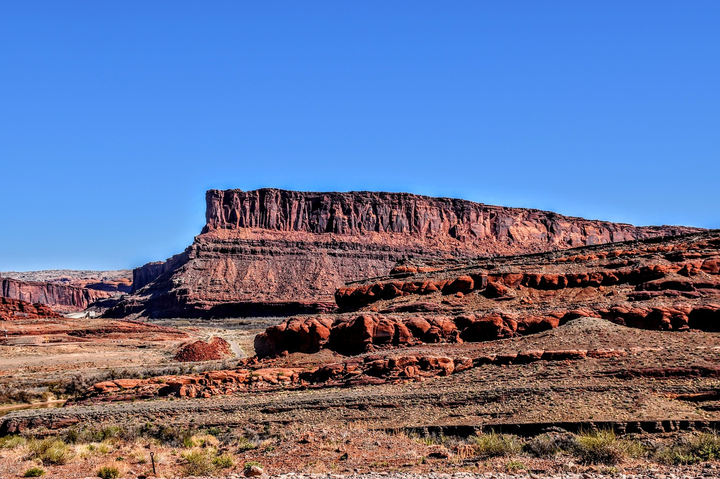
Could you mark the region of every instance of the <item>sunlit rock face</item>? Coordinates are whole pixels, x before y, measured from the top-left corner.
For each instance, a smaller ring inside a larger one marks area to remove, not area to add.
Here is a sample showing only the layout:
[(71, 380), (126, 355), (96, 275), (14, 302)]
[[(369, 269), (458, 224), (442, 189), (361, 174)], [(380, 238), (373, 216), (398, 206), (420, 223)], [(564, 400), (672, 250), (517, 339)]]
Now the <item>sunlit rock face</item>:
[(335, 309), (334, 291), (348, 282), (387, 274), (401, 259), (464, 258), (528, 253), (689, 232), (693, 229), (678, 227), (644, 227), (567, 217), (546, 211), (492, 206), (457, 199), (428, 197), (404, 193), (366, 192), (303, 192), (274, 189), (249, 190), (211, 190), (206, 193), (206, 226), (189, 248), (165, 262), (151, 263), (134, 270), (133, 293), (107, 314), (114, 316), (140, 315), (152, 317), (225, 317), (320, 312)]

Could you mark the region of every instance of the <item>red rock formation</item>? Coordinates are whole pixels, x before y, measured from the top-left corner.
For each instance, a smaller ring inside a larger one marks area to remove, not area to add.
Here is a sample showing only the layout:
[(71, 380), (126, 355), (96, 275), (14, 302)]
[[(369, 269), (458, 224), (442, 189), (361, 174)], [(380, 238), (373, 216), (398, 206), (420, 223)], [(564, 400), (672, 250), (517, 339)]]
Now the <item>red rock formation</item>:
[[(135, 293), (107, 314), (114, 317), (137, 314), (154, 317), (223, 317), (327, 311), (335, 308), (334, 291), (348, 281), (385, 275), (401, 260), (448, 257), (465, 258), (487, 255), (527, 253), (686, 232), (687, 228), (665, 227), (643, 227), (566, 217), (543, 211), (491, 206), (448, 198), (434, 198), (402, 193), (351, 192), (347, 193), (316, 193), (263, 189), (245, 192), (240, 190), (210, 190), (207, 194), (206, 226), (188, 249), (164, 263), (151, 263), (134, 271)], [(465, 282), (446, 286), (460, 292), (474, 288)]]
[[(632, 245), (618, 244), (587, 247), (569, 254), (558, 252), (468, 262), (463, 268), (454, 260), (448, 269), (434, 268), (433, 272), (402, 273), (404, 278), (392, 277), (378, 278), (337, 289), (336, 300), (341, 309), (361, 311), (355, 314), (293, 318), (270, 328), (256, 338), (255, 348), (258, 355), (269, 356), (288, 351), (314, 352), (326, 348), (344, 354), (357, 354), (374, 349), (435, 342), (480, 342), (531, 334), (554, 328), (570, 320), (581, 317), (599, 317), (633, 328), (680, 331), (691, 329), (720, 332), (720, 280), (713, 262), (720, 256), (720, 231), (637, 242)], [(515, 358), (503, 358), (510, 363)]]
[(60, 312), (82, 311), (95, 301), (113, 296), (116, 292), (99, 290), (46, 282), (38, 282), (22, 281), (6, 278), (0, 278), (0, 296), (32, 303), (40, 303), (45, 304)]
[(4, 272), (0, 273), (1, 277), (27, 282), (36, 282), (51, 283), (68, 286), (73, 286), (82, 288), (91, 289), (113, 293), (126, 293), (131, 291), (132, 287), (132, 271), (128, 270), (98, 271), (84, 270), (42, 270), (38, 271), (14, 272)]
[(31, 303), (24, 301), (8, 298), (0, 297), (0, 320), (34, 319), (45, 318), (61, 318), (62, 316), (54, 311), (46, 305), (39, 303)]
[(181, 346), (173, 359), (182, 362), (194, 362), (216, 360), (224, 359), (232, 354), (231, 348), (229, 343), (220, 337), (214, 337), (208, 342), (198, 340)]

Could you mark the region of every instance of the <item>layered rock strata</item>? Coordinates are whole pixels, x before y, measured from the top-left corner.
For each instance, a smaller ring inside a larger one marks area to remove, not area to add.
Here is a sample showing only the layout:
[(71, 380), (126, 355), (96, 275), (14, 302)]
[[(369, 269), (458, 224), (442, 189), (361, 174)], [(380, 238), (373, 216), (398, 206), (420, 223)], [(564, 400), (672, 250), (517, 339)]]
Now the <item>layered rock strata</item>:
[(272, 356), (288, 351), (315, 352), (325, 348), (344, 354), (356, 354), (382, 347), (407, 346), (422, 343), (488, 341), (535, 333), (554, 328), (575, 318), (596, 317), (634, 328), (681, 331), (691, 329), (720, 332), (720, 232), (714, 232), (638, 242), (590, 247), (570, 252), (501, 258), (443, 269), (436, 263), (433, 271), (420, 272), (418, 266), (395, 268), (395, 276), (376, 279), (338, 289), (336, 296), (338, 304), (345, 309), (360, 309), (363, 314), (347, 314), (292, 318), (270, 328), (256, 338), (255, 348), (259, 356)]
[(126, 293), (132, 291), (132, 270), (93, 271), (95, 270), (40, 270), (38, 271), (12, 272), (0, 272), (0, 277), (5, 278), (13, 279), (26, 282), (38, 282), (53, 283), (61, 285), (72, 286), (109, 292), (114, 293)]
[(111, 297), (117, 294), (117, 290), (90, 289), (86, 287), (73, 286), (51, 282), (22, 281), (8, 278), (0, 278), (0, 296), (32, 303), (41, 303), (49, 306), (55, 310), (62, 313), (86, 310), (94, 301)]
[(146, 379), (121, 379), (96, 383), (80, 398), (73, 402), (77, 404), (90, 404), (99, 402), (128, 401), (166, 396), (185, 398), (207, 398), (248, 392), (329, 387), (348, 387), (385, 384), (397, 384), (451, 375), (486, 365), (528, 364), (540, 361), (574, 361), (586, 359), (607, 359), (628, 356), (627, 350), (619, 349), (595, 349), (591, 350), (530, 350), (501, 354), (480, 355), (474, 358), (465, 356), (453, 357), (441, 355), (371, 355), (309, 368), (276, 367), (260, 362), (255, 358), (245, 361), (239, 369), (210, 371), (202, 374), (176, 376), (165, 376)]
[(152, 317), (221, 317), (321, 312), (335, 309), (334, 291), (349, 281), (387, 275), (398, 262), (409, 259), (464, 258), (536, 252), (688, 232), (693, 229), (678, 227), (641, 227), (568, 217), (545, 211), (490, 206), (457, 199), (427, 197), (402, 193), (353, 192), (347, 193), (319, 193), (261, 189), (252, 191), (230, 190), (211, 190), (207, 192), (206, 227), (187, 250), (163, 263), (152, 263), (134, 270), (134, 293), (109, 312), (108, 316), (142, 315)]

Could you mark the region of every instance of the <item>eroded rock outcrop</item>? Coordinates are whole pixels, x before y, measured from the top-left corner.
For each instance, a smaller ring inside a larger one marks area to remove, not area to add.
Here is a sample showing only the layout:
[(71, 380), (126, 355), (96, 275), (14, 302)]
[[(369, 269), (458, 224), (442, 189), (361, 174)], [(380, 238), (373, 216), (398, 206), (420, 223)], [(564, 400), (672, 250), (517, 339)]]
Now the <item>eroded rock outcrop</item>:
[(0, 320), (38, 319), (41, 318), (61, 318), (62, 316), (50, 308), (46, 305), (39, 303), (31, 303), (24, 301), (4, 297), (0, 297)]
[(720, 232), (716, 231), (668, 238), (588, 247), (579, 250), (471, 261), (463, 265), (453, 260), (448, 268), (441, 268), (437, 261), (431, 270), (406, 268), (393, 276), (378, 278), (339, 288), (335, 298), (341, 308), (359, 312), (313, 317), (291, 318), (257, 336), (255, 346), (259, 356), (271, 356), (293, 351), (310, 352), (328, 349), (344, 354), (358, 354), (380, 348), (409, 346), (420, 343), (489, 341), (545, 331), (580, 317), (597, 317), (633, 328), (678, 331), (689, 330), (720, 331), (720, 269), (716, 267), (720, 254)]
[(403, 193), (352, 192), (348, 193), (319, 193), (261, 189), (252, 191), (230, 190), (210, 190), (207, 194), (206, 226), (188, 249), (164, 263), (152, 263), (134, 270), (134, 293), (107, 314), (114, 317), (138, 314), (153, 317), (222, 317), (323, 312), (335, 309), (334, 291), (349, 281), (386, 275), (403, 259), (465, 258), (535, 252), (687, 232), (692, 229), (677, 227), (640, 227), (567, 217), (544, 211), (490, 206), (457, 199), (427, 197)]

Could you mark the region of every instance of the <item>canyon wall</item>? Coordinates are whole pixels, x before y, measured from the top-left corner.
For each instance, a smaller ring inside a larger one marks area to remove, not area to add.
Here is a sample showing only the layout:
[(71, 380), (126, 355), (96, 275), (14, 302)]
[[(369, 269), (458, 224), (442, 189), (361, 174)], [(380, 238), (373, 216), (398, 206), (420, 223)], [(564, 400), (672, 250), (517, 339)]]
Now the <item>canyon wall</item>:
[(95, 301), (113, 296), (118, 291), (105, 291), (97, 289), (92, 289), (49, 282), (24, 281), (8, 278), (0, 278), (0, 296), (30, 303), (40, 303), (50, 306), (54, 310), (60, 312), (67, 312), (82, 311)]
[(231, 190), (211, 190), (207, 192), (206, 226), (189, 248), (163, 263), (151, 263), (134, 270), (134, 292), (109, 311), (108, 316), (142, 315), (152, 317), (223, 317), (320, 312), (335, 309), (334, 292), (346, 282), (386, 275), (398, 261), (464, 258), (531, 253), (604, 243), (686, 233), (696, 229), (679, 227), (642, 227), (568, 217), (545, 211), (490, 206), (457, 199), (428, 197), (404, 193), (362, 192), (322, 193), (262, 189), (253, 191)]

